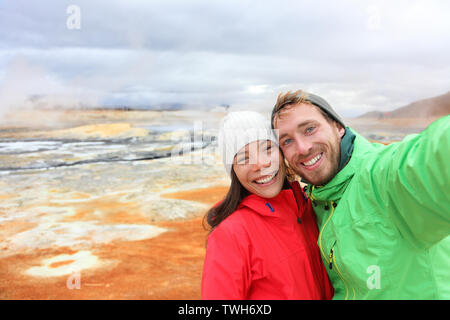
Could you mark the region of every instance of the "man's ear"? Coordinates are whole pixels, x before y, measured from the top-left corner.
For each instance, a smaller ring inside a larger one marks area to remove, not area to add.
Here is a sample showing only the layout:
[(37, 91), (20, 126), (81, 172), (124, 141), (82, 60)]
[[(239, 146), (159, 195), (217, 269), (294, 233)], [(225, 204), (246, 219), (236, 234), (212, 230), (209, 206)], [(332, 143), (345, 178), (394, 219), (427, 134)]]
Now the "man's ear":
[(339, 131), (341, 139), (342, 139), (342, 138), (345, 134), (346, 131), (344, 127), (340, 127)]
[(342, 138), (345, 134), (346, 130), (341, 124), (335, 121), (335, 124), (337, 127), (340, 138), (342, 139)]

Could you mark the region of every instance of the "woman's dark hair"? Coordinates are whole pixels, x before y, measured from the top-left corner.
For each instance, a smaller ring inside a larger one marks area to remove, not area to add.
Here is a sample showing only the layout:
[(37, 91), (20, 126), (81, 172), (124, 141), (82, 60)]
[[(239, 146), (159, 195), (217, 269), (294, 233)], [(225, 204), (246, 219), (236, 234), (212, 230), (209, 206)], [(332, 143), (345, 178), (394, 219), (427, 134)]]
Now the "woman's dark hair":
[(242, 185), (238, 179), (233, 169), (231, 171), (231, 184), (229, 189), (223, 201), (216, 206), (212, 207), (206, 214), (204, 218), (203, 224), (205, 227), (205, 219), (209, 226), (210, 232), (216, 227), (227, 217), (236, 210), (244, 198), (250, 194)]
[[(250, 192), (244, 188), (238, 179), (233, 168), (231, 171), (231, 184), (227, 194), (222, 202), (210, 209), (205, 215), (203, 221), (203, 225), (205, 229), (209, 230), (210, 234), (220, 223), (237, 209), (242, 200), (250, 194)], [(291, 188), (288, 179), (288, 174), (286, 174), (284, 179), (284, 183), (282, 189)], [(209, 226), (208, 228), (205, 224), (205, 221)]]

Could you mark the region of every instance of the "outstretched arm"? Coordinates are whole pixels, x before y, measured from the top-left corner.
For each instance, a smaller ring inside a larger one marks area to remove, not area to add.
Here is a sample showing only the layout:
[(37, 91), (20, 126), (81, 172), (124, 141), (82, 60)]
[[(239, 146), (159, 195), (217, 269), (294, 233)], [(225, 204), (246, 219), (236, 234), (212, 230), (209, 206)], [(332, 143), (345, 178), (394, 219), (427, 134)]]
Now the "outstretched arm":
[(403, 236), (419, 247), (428, 247), (450, 235), (450, 114), (434, 122), (420, 134), (408, 137), (403, 141), (392, 146), (391, 151), (381, 152), (372, 176), (388, 191), (380, 193), (381, 199), (386, 206), (387, 211), (396, 224)]

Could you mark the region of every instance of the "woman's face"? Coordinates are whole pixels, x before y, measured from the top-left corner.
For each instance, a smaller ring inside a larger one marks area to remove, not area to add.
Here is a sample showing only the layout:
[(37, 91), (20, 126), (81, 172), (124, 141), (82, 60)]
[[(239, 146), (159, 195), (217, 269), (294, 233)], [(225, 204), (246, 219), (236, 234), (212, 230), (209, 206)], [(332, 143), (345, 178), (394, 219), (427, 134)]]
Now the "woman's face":
[(264, 198), (272, 198), (278, 195), (283, 186), (285, 175), (285, 168), (281, 152), (275, 143), (269, 140), (259, 140), (248, 144), (239, 151), (234, 158), (233, 169), (242, 186), (250, 192)]

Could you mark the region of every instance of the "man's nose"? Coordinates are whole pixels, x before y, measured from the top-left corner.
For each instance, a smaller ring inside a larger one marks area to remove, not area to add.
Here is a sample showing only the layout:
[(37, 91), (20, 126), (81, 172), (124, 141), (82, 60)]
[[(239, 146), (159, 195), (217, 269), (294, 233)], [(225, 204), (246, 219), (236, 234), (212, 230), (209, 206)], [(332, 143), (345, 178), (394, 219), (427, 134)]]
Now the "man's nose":
[(297, 153), (300, 155), (307, 155), (309, 154), (311, 149), (312, 149), (312, 143), (311, 143), (306, 139), (299, 139), (297, 138), (295, 139), (296, 143)]

